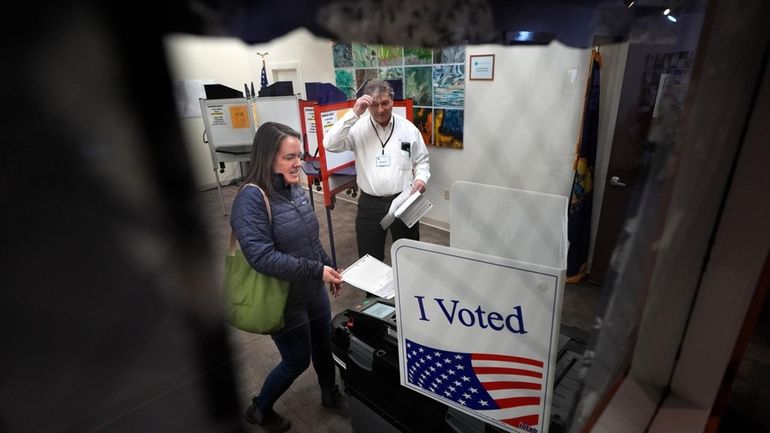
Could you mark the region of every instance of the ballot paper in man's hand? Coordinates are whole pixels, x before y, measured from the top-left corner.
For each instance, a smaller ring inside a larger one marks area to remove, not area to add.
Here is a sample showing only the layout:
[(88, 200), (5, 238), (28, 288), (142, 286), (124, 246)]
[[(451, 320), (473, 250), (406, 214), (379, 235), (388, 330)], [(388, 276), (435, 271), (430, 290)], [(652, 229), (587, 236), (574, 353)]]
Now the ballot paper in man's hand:
[(411, 183), (396, 197), (392, 201), (388, 212), (384, 218), (382, 219), (380, 223), (384, 231), (392, 224), (395, 219), (395, 212), (402, 204), (408, 200), (411, 194)]
[(410, 228), (420, 220), (433, 206), (431, 202), (427, 200), (427, 198), (418, 191), (416, 191), (402, 204), (396, 210), (394, 214), (395, 217), (399, 218)]
[(380, 224), (384, 230), (388, 228), (396, 218), (400, 219), (410, 228), (432, 208), (433, 204), (423, 195), (419, 191), (411, 192), (411, 183), (392, 202), (388, 214), (381, 220)]
[(344, 281), (360, 289), (382, 298), (389, 299), (393, 298), (395, 294), (394, 289), (392, 268), (386, 264), (368, 254), (366, 254), (347, 268), (341, 273)]

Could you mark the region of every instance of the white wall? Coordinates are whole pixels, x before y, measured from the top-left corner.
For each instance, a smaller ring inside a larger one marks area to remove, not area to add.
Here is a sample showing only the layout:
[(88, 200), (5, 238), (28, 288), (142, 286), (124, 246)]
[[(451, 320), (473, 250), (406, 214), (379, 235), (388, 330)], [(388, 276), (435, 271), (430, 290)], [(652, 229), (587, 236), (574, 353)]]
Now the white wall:
[[(480, 45), (466, 47), (466, 57), (472, 54), (495, 54), (495, 81), (466, 81), (464, 150), (431, 147), (431, 177), (427, 193), (434, 206), (428, 216), (439, 225), (446, 226), (450, 223), (449, 206), (444, 194), (457, 179), (569, 196), (573, 174), (572, 167), (579, 130), (590, 50), (573, 48), (555, 42), (547, 46), (516, 46)], [(248, 46), (235, 39), (173, 35), (165, 40), (170, 66), (174, 79), (209, 79), (240, 90), (245, 82), (253, 82), (258, 86), (262, 62), (255, 52), (269, 52), (266, 62), (269, 76), (272, 64), (300, 63), (303, 81), (334, 82), (334, 76), (330, 41), (318, 38), (301, 28), (268, 44)], [(208, 148), (202, 141), (203, 124), (200, 118), (182, 119), (183, 128), (195, 162), (196, 182), (201, 189), (215, 185)], [(600, 141), (614, 126), (614, 114), (600, 120)], [(612, 80), (602, 91), (603, 99), (613, 100)], [(604, 161), (601, 148), (596, 163)], [(620, 80), (613, 85), (619, 88)]]
[[(431, 148), (431, 178), (427, 197), (435, 204), (429, 216), (441, 221), (449, 221), (449, 206), (443, 195), (456, 180), (463, 180), (568, 196), (570, 190), (575, 147), (578, 132), (588, 54), (588, 50), (568, 48), (557, 42), (545, 47), (510, 47), (494, 45), (468, 46), (465, 54), (495, 54), (495, 66), (494, 81), (466, 81), (464, 150)], [(576, 70), (577, 74), (573, 83), (568, 79), (569, 69)]]
[[(239, 39), (222, 37), (206, 37), (178, 34), (165, 36), (164, 45), (173, 80), (188, 80), (209, 79), (242, 92), (245, 83), (254, 83), (255, 90), (259, 89), (262, 61), (256, 53), (269, 53), (265, 60), (269, 81), (272, 85), (272, 65), (282, 66), (299, 63), (303, 80), (307, 82), (334, 82), (331, 42), (314, 36), (304, 29), (299, 29), (266, 44), (248, 45)], [(188, 146), (196, 184), (200, 190), (216, 186), (209, 148), (202, 138), (204, 129), (202, 117), (179, 119), (185, 141)], [(227, 183), (229, 179), (240, 176), (236, 164), (227, 164), (226, 172), (220, 175), (222, 182)], [(304, 92), (304, 88), (300, 89), (294, 88), (295, 92)]]

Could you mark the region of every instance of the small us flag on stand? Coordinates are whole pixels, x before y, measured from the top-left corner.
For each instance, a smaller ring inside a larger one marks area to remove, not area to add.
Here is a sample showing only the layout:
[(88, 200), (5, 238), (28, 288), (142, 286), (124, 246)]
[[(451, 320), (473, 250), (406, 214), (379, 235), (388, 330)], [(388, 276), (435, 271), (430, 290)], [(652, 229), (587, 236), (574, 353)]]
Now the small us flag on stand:
[(500, 422), (526, 430), (535, 429), (540, 430), (540, 419), (539, 410), (541, 402), (544, 362), (536, 359), (507, 355), (455, 352), (431, 348), (406, 339), (407, 354), (407, 373), (409, 383), (429, 392), (459, 404)]
[(263, 58), (262, 62), (261, 79), (260, 90), (264, 90), (268, 85), (267, 75), (266, 70), (265, 62)]

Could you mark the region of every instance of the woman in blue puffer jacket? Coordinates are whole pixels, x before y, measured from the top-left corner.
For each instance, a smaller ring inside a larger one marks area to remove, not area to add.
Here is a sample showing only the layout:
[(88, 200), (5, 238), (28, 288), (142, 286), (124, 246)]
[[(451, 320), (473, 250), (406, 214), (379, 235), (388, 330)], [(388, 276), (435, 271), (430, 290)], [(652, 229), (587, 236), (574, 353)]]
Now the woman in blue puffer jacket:
[[(308, 196), (300, 186), (301, 153), (300, 134), (289, 127), (279, 123), (267, 122), (259, 127), (254, 139), (249, 171), (232, 207), (230, 223), (246, 259), (256, 271), (291, 282), (284, 315), (285, 327), (270, 335), (281, 354), (281, 361), (268, 375), (258, 395), (254, 397), (245, 415), (247, 422), (260, 425), (268, 431), (285, 431), (290, 428), (291, 422), (273, 410), (273, 405), (312, 361), (321, 389), (321, 401), (324, 406), (334, 407), (340, 402), (341, 394), (335, 382), (335, 370), (331, 347), (331, 313), (329, 299), (324, 286), (328, 283), (331, 294), (337, 296), (341, 287), (342, 278), (323, 249), (319, 237), (319, 225)], [(267, 196), (272, 210), (272, 222), (269, 216), (260, 187)]]

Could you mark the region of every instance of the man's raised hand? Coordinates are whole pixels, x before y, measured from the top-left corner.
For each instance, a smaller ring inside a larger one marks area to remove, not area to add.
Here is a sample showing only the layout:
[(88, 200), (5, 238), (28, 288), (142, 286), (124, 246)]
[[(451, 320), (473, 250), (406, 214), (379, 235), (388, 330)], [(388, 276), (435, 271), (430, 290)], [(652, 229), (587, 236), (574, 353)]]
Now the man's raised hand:
[(357, 99), (354, 105), (353, 110), (356, 115), (359, 116), (363, 115), (368, 108), (372, 103), (372, 97), (369, 95), (363, 95)]

